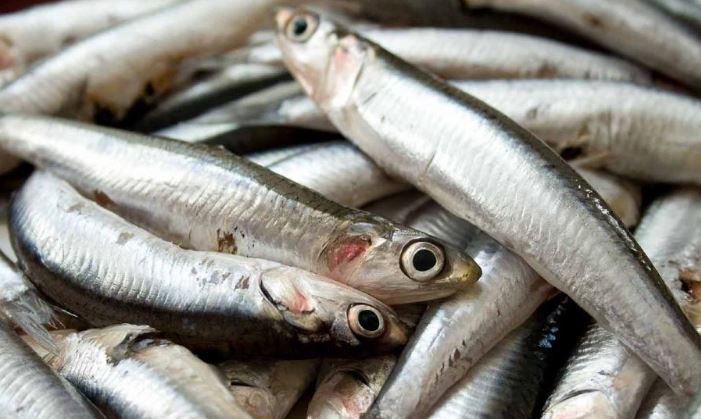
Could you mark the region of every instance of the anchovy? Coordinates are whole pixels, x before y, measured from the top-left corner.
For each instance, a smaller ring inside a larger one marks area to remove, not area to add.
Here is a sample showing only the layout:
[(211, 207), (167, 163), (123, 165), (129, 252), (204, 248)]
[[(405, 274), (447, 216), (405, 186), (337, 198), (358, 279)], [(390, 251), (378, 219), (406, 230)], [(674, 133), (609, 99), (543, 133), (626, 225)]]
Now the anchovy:
[(0, 322), (0, 389), (0, 417), (12, 419), (95, 418), (102, 417), (72, 386), (53, 372), (4, 322)]
[(310, 149), (276, 162), (268, 166), (270, 170), (311, 189), (331, 200), (350, 207), (359, 207), (377, 199), (405, 190), (409, 189), (409, 185), (389, 177), (365, 155), (350, 143), (343, 141), (338, 141), (319, 144)]
[(406, 341), (406, 328), (388, 307), (358, 291), (302, 270), (259, 259), (217, 253), (185, 250), (134, 226), (80, 195), (65, 182), (47, 173), (40, 172), (30, 178), (14, 200), (10, 215), (13, 241), (23, 269), (39, 289), (62, 306), (97, 326), (126, 322), (151, 325), (180, 342), (225, 353), (280, 354), (291, 356), (352, 351), (356, 353), (392, 350)]
[[(391, 29), (359, 27), (359, 33), (401, 58), (441, 77), (454, 80), (499, 79), (548, 79), (563, 78), (627, 81), (650, 84), (650, 74), (645, 70), (621, 60), (544, 38), (522, 34), (489, 30), (476, 30), (429, 28)], [(282, 56), (272, 41), (264, 44), (251, 47), (245, 55), (247, 61), (272, 65), (282, 65)]]
[[(276, 0), (245, 0), (233, 2), (229, 0), (193, 0), (180, 3), (129, 21), (79, 42), (34, 67), (28, 72), (0, 90), (0, 111), (49, 114), (70, 114), (86, 119), (96, 118), (101, 121), (122, 120), (138, 101), (149, 102), (170, 88), (179, 66), (183, 61), (213, 54), (241, 45), (276, 4)], [(177, 27), (184, 30), (172, 30)]]
[(361, 360), (333, 359), (324, 360), (314, 395), (309, 403), (307, 414), (307, 419), (360, 419), (371, 405), (391, 371), (396, 362), (396, 358), (393, 354), (380, 357)]
[(243, 63), (228, 67), (201, 80), (188, 85), (174, 92), (158, 103), (157, 107), (137, 123), (137, 130), (146, 132), (153, 131), (172, 125), (177, 122), (195, 117), (213, 107), (221, 105), (244, 96), (275, 83), (288, 80), (290, 76), (283, 67), (260, 64), (249, 64)]
[(701, 74), (697, 71), (701, 66), (701, 43), (695, 34), (688, 31), (672, 19), (648, 4), (638, 0), (618, 0), (614, 2), (606, 0), (562, 0), (555, 2), (544, 0), (463, 0), (463, 4), (468, 8), (487, 8), (522, 14), (547, 21), (570, 29), (612, 50), (646, 65), (660, 72), (696, 88), (701, 87)]
[(55, 337), (62, 349), (58, 355), (45, 357), (50, 366), (78, 388), (97, 404), (116, 417), (122, 418), (145, 419), (151, 418), (196, 419), (251, 418), (228, 391), (221, 375), (214, 367), (203, 362), (185, 348), (159, 337), (155, 330), (147, 326), (121, 324), (104, 328), (72, 333)]
[[(381, 209), (387, 216), (439, 237), (457, 247), (466, 249), (482, 268), (483, 276), (471, 289), (457, 293), (448, 300), (430, 305), (401, 356), (399, 362), (375, 404), (375, 412), (391, 412), (397, 417), (412, 416), (421, 417), (447, 389), (462, 377), (498, 342), (515, 328), (527, 320), (540, 304), (554, 293), (553, 288), (539, 277), (522, 259), (504, 248), (473, 226), (449, 213), (434, 202), (427, 202), (425, 196), (406, 196), (390, 199), (390, 205)], [(589, 175), (596, 186), (608, 193), (604, 196), (611, 202), (631, 201), (621, 197), (632, 194), (625, 187), (609, 188), (611, 179)], [(620, 213), (621, 217), (636, 222), (637, 207), (633, 213)], [(619, 206), (620, 211), (630, 211), (630, 206)], [(369, 207), (375, 210), (382, 202)], [(414, 388), (418, 391), (406, 391)]]
[(55, 3), (40, 5), (17, 12), (0, 16), (0, 71), (13, 77), (22, 73), (30, 64), (55, 53), (80, 40), (100, 31), (139, 16), (173, 4), (180, 0), (68, 0)]
[[(594, 417), (601, 415), (611, 415), (617, 417), (632, 417), (639, 407), (657, 375), (612, 335), (598, 326), (593, 326), (584, 337), (548, 402), (544, 417), (553, 418), (565, 417), (572, 411), (582, 412)], [(661, 274), (666, 284), (694, 324), (701, 324), (701, 246), (701, 193), (696, 189), (681, 189), (657, 199), (648, 210), (636, 232), (637, 239)]]
[(689, 394), (701, 387), (701, 339), (688, 321), (643, 251), (601, 197), (554, 152), (529, 132), (482, 102), (401, 61), (376, 45), (310, 12), (282, 9), (277, 13), (278, 41), (289, 68), (308, 93), (343, 133), (390, 175), (407, 181), (428, 194), (448, 210), (471, 222), (518, 254), (545, 279), (568, 295), (645, 360), (678, 392)]
[(227, 380), (228, 388), (239, 404), (253, 417), (259, 419), (284, 419), (297, 401), (316, 377), (319, 364), (317, 359), (305, 360), (282, 361), (270, 360), (227, 361), (218, 365)]
[(538, 405), (562, 362), (575, 343), (582, 326), (588, 321), (588, 317), (568, 299), (558, 298), (545, 304), (524, 324), (512, 332), (492, 350), (471, 370), (442, 397), (428, 417), (432, 419), (504, 417), (529, 419), (538, 415)]
[[(492, 106), (546, 142), (566, 158), (576, 160), (590, 168), (599, 168), (628, 177), (654, 182), (701, 183), (701, 144), (697, 134), (701, 129), (701, 103), (696, 99), (678, 94), (624, 83), (568, 80), (517, 80), (513, 81), (499, 81), (453, 82), (455, 86)], [(266, 115), (274, 115), (276, 122), (336, 130), (309, 98), (297, 96), (280, 101), (274, 110), (266, 110)], [(294, 114), (304, 114), (304, 118), (298, 118)]]
[[(0, 115), (0, 147), (59, 175), (104, 206), (186, 248), (229, 253), (272, 260), (314, 272), (347, 284), (393, 304), (439, 298), (469, 286), (479, 277), (479, 268), (470, 257), (432, 237), (365, 212), (344, 207), (240, 157), (220, 149), (44, 117)], [(158, 162), (158, 170), (154, 171), (154, 162)]]

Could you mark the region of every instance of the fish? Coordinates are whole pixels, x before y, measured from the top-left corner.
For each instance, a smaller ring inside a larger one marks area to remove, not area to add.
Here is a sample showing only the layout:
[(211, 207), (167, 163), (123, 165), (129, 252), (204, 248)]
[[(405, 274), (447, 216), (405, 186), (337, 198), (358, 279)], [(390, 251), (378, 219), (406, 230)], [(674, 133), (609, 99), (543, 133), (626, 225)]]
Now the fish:
[(238, 402), (252, 417), (260, 419), (284, 419), (294, 405), (311, 383), (315, 380), (320, 363), (318, 359), (302, 360), (232, 360), (216, 365), (226, 378), (228, 389)]
[[(481, 362), (481, 357), (485, 355), (505, 336), (528, 319), (542, 303), (555, 295), (555, 290), (546, 282), (524, 261), (472, 225), (453, 215), (424, 195), (405, 194), (385, 200), (391, 204), (381, 209), (386, 216), (438, 237), (459, 248), (465, 248), (482, 268), (483, 276), (470, 290), (461, 291), (443, 301), (430, 304), (403, 352), (396, 367), (375, 403), (374, 412), (390, 412), (397, 417), (423, 417), (450, 387)], [(622, 197), (633, 193), (623, 187), (610, 187), (614, 179), (588, 173), (594, 186), (601, 189), (609, 202), (627, 202), (635, 199)], [(628, 205), (616, 206), (622, 219), (629, 219), (634, 225), (639, 209), (632, 211)], [(373, 210), (382, 205), (381, 201), (367, 208)], [(406, 391), (415, 387), (418, 391)]]
[(650, 67), (695, 89), (701, 88), (701, 76), (697, 70), (701, 65), (701, 42), (696, 35), (680, 25), (676, 21), (645, 2), (636, 0), (621, 0), (614, 2), (603, 0), (563, 0), (556, 3), (540, 0), (463, 0), (463, 4), (468, 10), (482, 8), (526, 15), (567, 28), (613, 51)]
[(390, 308), (361, 292), (305, 271), (265, 260), (220, 253), (184, 250), (137, 227), (82, 196), (65, 182), (47, 172), (38, 172), (31, 177), (17, 195), (11, 207), (10, 222), (14, 246), (22, 268), (37, 288), (61, 306), (98, 327), (123, 322), (150, 325), (180, 343), (217, 354), (282, 355), (292, 357), (306, 357), (321, 353), (380, 353), (400, 347), (407, 340), (407, 329)]
[(289, 70), (339, 130), (390, 175), (404, 180), (425, 192), (445, 208), (472, 223), (519, 255), (547, 281), (568, 295), (600, 323), (624, 342), (680, 394), (693, 394), (701, 385), (701, 339), (688, 321), (644, 252), (603, 199), (551, 149), (535, 136), (483, 102), (402, 61), (366, 39), (309, 11), (282, 9), (277, 12), (278, 42)]
[[(648, 182), (679, 183), (701, 183), (701, 143), (697, 134), (701, 129), (701, 102), (691, 97), (676, 93), (624, 83), (599, 81), (559, 80), (499, 80), (495, 81), (455, 81), (454, 86), (485, 102), (533, 133), (565, 158), (579, 165), (592, 169), (602, 169), (621, 176)], [(314, 121), (312, 126), (329, 131), (336, 130), (308, 97), (295, 96), (280, 102), (274, 112), (268, 110), (266, 115), (275, 115), (276, 121), (303, 126), (311, 125), (305, 121)], [(296, 118), (289, 109), (304, 109), (304, 118)]]
[[(256, 30), (259, 24), (277, 4), (276, 0), (245, 0), (233, 2), (226, 0), (196, 0), (181, 2), (155, 12), (131, 20), (78, 42), (35, 66), (28, 72), (0, 89), (0, 111), (55, 115), (60, 114), (88, 120), (93, 119), (102, 123), (114, 123), (126, 119), (130, 110), (146, 107), (157, 97), (170, 89), (175, 79), (179, 65), (186, 61), (218, 53), (244, 44), (248, 36)], [(173, 31), (174, 26), (184, 30)]]
[(636, 419), (676, 419), (682, 417), (689, 404), (675, 395), (664, 382), (660, 380), (656, 380), (648, 394), (645, 397), (640, 407), (635, 416)]
[(0, 72), (16, 77), (37, 61), (60, 51), (70, 45), (93, 34), (141, 15), (146, 14), (176, 3), (181, 0), (156, 0), (143, 2), (136, 0), (96, 0), (70, 0), (55, 3), (38, 5), (13, 13), (0, 15)]
[(345, 141), (334, 141), (319, 144), (296, 155), (290, 156), (267, 166), (272, 171), (319, 193), (332, 201), (351, 207), (359, 207), (373, 201), (410, 188), (408, 184), (390, 178), (373, 162), (353, 145)]
[[(646, 364), (633, 354), (611, 334), (599, 326), (593, 325), (583, 338), (568, 364), (559, 383), (549, 398), (544, 415), (547, 418), (563, 418), (575, 411), (595, 417), (611, 416), (616, 417), (633, 417), (653, 384), (657, 376)], [(637, 241), (647, 252), (668, 287), (694, 325), (701, 326), (701, 241), (698, 229), (701, 222), (701, 192), (696, 188), (684, 187), (657, 198), (646, 212), (636, 232)]]
[(25, 344), (5, 322), (0, 321), (0, 385), (3, 390), (0, 394), (0, 417), (12, 419), (40, 419), (63, 418), (88, 419), (104, 417), (67, 382), (53, 372), (31, 348)]
[(316, 389), (308, 407), (307, 414), (307, 419), (360, 419), (371, 405), (391, 371), (396, 362), (396, 356), (392, 355), (378, 357), (361, 360), (337, 359), (329, 359), (324, 361), (317, 383)]
[(221, 252), (266, 259), (307, 270), (358, 289), (390, 304), (424, 301), (449, 295), (475, 282), (480, 275), (479, 267), (469, 256), (435, 238), (368, 213), (344, 207), (253, 163), (219, 148), (197, 145), (41, 116), (0, 115), (0, 147), (56, 174), (99, 203), (168, 240), (188, 249)]
[(173, 125), (179, 121), (194, 118), (208, 109), (234, 100), (252, 93), (260, 89), (283, 81), (287, 81), (290, 77), (284, 68), (263, 64), (254, 64), (242, 63), (227, 67), (222, 70), (200, 80), (196, 80), (173, 92), (157, 104), (155, 108), (142, 118), (136, 125), (136, 130), (143, 132), (152, 132)]
[[(442, 78), (457, 80), (498, 79), (589, 79), (626, 81), (650, 85), (651, 79), (648, 71), (622, 60), (544, 38), (530, 35), (503, 31), (438, 28), (387, 28), (358, 26), (357, 30), (364, 36), (401, 58)], [(282, 55), (272, 40), (266, 43), (250, 47), (243, 55), (247, 62), (275, 65), (282, 65)]]
[(529, 419), (538, 415), (538, 405), (562, 362), (575, 343), (583, 325), (588, 321), (588, 317), (567, 298), (556, 298), (542, 305), (535, 314), (495, 346), (487, 355), (444, 395), (432, 410), (428, 418), (433, 419), (492, 417), (504, 417)]
[(244, 155), (248, 160), (265, 167), (272, 165), (287, 158), (299, 155), (308, 151), (314, 150), (318, 147), (319, 143), (311, 143), (309, 144), (303, 144), (278, 147), (266, 150), (252, 152)]
[(55, 347), (45, 325), (51, 323), (53, 318), (53, 309), (37, 291), (28, 279), (4, 253), (0, 251), (0, 317), (19, 327), (47, 349), (53, 350)]
[(115, 417), (140, 419), (155, 418), (219, 418), (252, 418), (237, 402), (229, 392), (222, 376), (216, 368), (200, 360), (187, 349), (162, 338), (155, 329), (148, 326), (124, 324), (118, 324), (107, 327), (65, 334), (55, 337), (61, 348), (60, 354), (46, 357), (46, 362), (100, 407)]
[(156, 131), (154, 135), (190, 142), (202, 142), (209, 139), (224, 136), (229, 132), (247, 126), (264, 124), (291, 125), (324, 131), (335, 131), (312, 102), (308, 101), (305, 96), (300, 96), (302, 91), (297, 82), (283, 82), (260, 90), (236, 101), (210, 110), (194, 118)]
[(701, 4), (688, 0), (644, 0), (648, 3), (658, 8), (673, 17), (683, 22), (692, 28), (697, 31), (701, 31)]

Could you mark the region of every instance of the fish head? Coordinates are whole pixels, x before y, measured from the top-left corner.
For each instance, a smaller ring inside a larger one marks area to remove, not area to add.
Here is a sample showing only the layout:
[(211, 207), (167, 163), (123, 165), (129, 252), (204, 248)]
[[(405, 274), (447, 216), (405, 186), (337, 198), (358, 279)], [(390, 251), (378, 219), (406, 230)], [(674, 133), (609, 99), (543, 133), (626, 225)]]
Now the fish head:
[(368, 379), (362, 370), (345, 369), (336, 371), (328, 376), (318, 384), (317, 389), (308, 407), (309, 417), (339, 418), (360, 417), (368, 410), (374, 400), (376, 394), (368, 383)]
[(309, 95), (321, 106), (345, 103), (349, 98), (356, 80), (361, 71), (366, 60), (374, 56), (374, 44), (317, 13), (305, 9), (282, 8), (276, 14), (277, 33), (276, 41), (282, 53), (284, 63)]
[(239, 361), (228, 361), (218, 366), (226, 378), (227, 388), (241, 406), (258, 418), (271, 418), (275, 417), (276, 400), (270, 389), (270, 367), (259, 363), (255, 363)]
[(480, 268), (470, 256), (439, 239), (415, 230), (392, 223), (380, 217), (365, 213), (360, 215), (345, 229), (326, 245), (322, 257), (331, 278), (372, 295), (389, 304), (402, 304), (430, 300), (447, 296), (474, 283), (481, 274)]
[(375, 353), (393, 350), (405, 344), (409, 335), (408, 327), (403, 323), (392, 309), (381, 302), (359, 291), (328, 279), (296, 268), (283, 266), (267, 271), (261, 279), (261, 289), (266, 299), (271, 302), (280, 315), (297, 333), (299, 339), (309, 342), (331, 342), (338, 347)]

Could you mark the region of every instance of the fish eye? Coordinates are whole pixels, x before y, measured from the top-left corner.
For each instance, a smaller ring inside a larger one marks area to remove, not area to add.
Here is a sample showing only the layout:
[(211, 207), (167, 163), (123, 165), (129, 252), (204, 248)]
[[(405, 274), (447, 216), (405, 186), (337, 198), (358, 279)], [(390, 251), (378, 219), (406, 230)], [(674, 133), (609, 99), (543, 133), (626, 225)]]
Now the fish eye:
[(401, 260), (401, 265), (404, 272), (412, 279), (418, 281), (424, 281), (432, 279), (443, 270), (444, 264), (444, 253), (442, 249), (433, 243), (421, 241), (412, 243), (406, 247), (402, 253)]
[(299, 14), (291, 18), (287, 24), (285, 31), (288, 38), (294, 41), (303, 42), (309, 39), (315, 31), (318, 25), (318, 18), (312, 14), (304, 13), (303, 14)]
[(373, 307), (363, 304), (359, 304), (351, 307), (348, 314), (350, 327), (354, 334), (366, 338), (376, 338), (383, 334), (385, 326), (383, 317), (379, 311)]

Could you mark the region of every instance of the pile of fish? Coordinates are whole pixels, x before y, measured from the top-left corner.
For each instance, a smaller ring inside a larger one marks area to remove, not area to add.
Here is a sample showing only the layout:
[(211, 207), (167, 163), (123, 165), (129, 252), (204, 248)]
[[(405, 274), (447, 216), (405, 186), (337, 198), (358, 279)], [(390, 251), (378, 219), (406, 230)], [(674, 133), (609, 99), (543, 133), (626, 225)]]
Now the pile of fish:
[(434, 418), (701, 418), (701, 91), (701, 3), (697, 0), (388, 0), (63, 0), (0, 16), (0, 417), (16, 419), (85, 418)]

